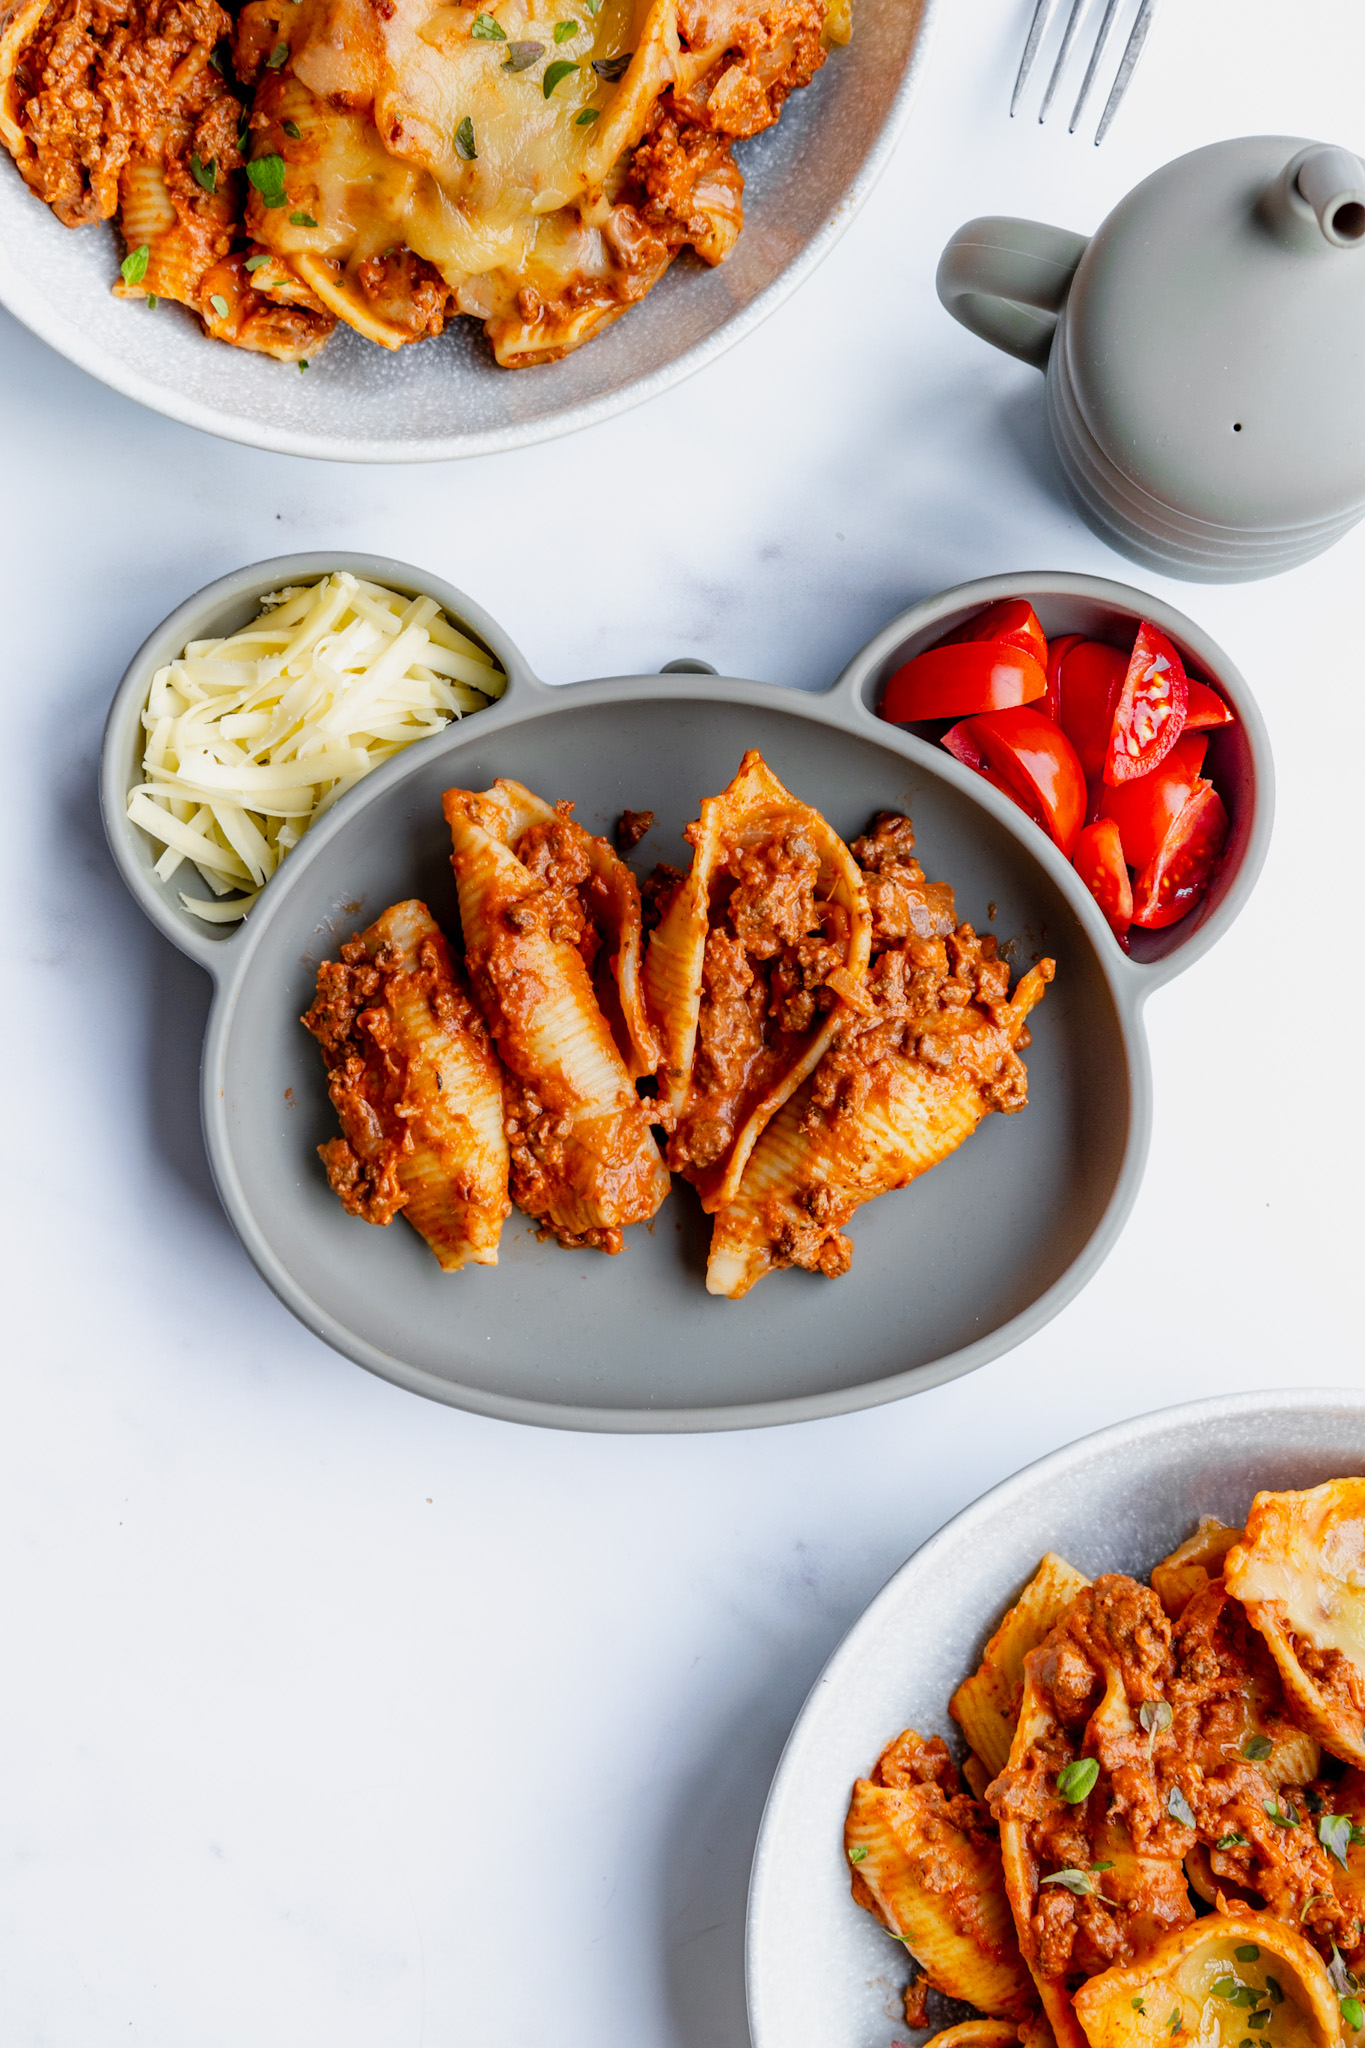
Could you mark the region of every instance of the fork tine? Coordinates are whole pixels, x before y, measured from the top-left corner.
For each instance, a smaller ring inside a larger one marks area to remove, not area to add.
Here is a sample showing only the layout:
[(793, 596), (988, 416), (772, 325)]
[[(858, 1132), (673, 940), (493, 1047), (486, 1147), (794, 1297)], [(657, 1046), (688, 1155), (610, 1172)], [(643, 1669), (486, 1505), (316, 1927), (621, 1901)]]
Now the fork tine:
[(1010, 105), (1010, 117), (1014, 116), (1041, 42), (1051, 19), (1056, 0), (1036, 0), (1036, 6), (1014, 87)]
[(1065, 71), (1078, 30), (1090, 0), (1074, 0), (1061, 44), (1041, 105), (1038, 117), (1040, 124), (1045, 121), (1057, 88)]
[(1095, 135), (1095, 146), (1099, 146), (1108, 130), (1130, 82), (1143, 50), (1156, 8), (1157, 0), (1143, 0)]
[(1120, 0), (1107, 0), (1105, 11), (1069, 126), (1069, 132), (1074, 133), (1089, 94), (1118, 10)]

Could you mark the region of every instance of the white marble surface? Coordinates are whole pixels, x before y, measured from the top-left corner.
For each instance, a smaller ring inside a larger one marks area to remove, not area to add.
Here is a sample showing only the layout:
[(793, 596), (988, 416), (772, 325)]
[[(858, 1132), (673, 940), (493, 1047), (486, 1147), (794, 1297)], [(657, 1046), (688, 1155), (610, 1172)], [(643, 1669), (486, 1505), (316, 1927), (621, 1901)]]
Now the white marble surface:
[(932, 295), (933, 261), (948, 231), (976, 211), (1018, 211), (1089, 229), (1137, 176), (1193, 144), (1245, 131), (1300, 133), (1360, 145), (1365, 16), (1355, 0), (1167, 0), (1128, 104), (1104, 149), (1003, 116), (1027, 0), (948, 0), (924, 94), (891, 172), (828, 265), (766, 328), (689, 385), (589, 436), (462, 468), (360, 471), (272, 458), (197, 437), (114, 398), (0, 319), (11, 779), (4, 814), (12, 931), (6, 996), (5, 1353), (0, 1465), (5, 1736), (0, 1763), (0, 2035), (20, 2048), (437, 2048), (741, 2048), (744, 1882), (766, 1782), (803, 1692), (852, 1616), (921, 1537), (1001, 1474), (1110, 1418), (1226, 1388), (1361, 1383), (1358, 823), (1365, 531), (1279, 583), (1236, 589), (1163, 586), (1225, 643), (1262, 700), (1281, 774), (1277, 837), (1255, 902), (1217, 952), (1150, 1005), (1157, 1121), (1143, 1196), (1105, 1271), (1041, 1338), (974, 1377), (889, 1410), (776, 1432), (682, 1440), (596, 1438), (505, 1427), (420, 1403), (335, 1358), (292, 1321), (256, 1279), (218, 1211), (199, 1148), (194, 1079), (207, 985), (138, 919), (105, 857), (93, 787), (102, 712), (129, 651), (176, 600), (222, 570), (288, 546), (370, 546), (433, 565), (482, 598), (551, 680), (646, 668), (695, 652), (732, 671), (820, 686), (886, 617), (917, 596), (977, 573), (1041, 565), (1125, 572), (1059, 501), (1042, 448), (1041, 382), (953, 328)]

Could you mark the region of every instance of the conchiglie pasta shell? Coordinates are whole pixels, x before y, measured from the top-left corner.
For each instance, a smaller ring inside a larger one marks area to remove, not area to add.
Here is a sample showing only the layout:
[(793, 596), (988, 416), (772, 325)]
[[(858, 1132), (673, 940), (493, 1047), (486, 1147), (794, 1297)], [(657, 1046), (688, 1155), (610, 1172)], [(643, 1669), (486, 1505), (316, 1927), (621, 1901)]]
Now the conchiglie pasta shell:
[[(816, 1202), (825, 1236), (839, 1232), (863, 1203), (916, 1179), (963, 1143), (988, 1111), (977, 1081), (962, 1071), (940, 1073), (910, 1054), (886, 1054), (856, 1118), (824, 1110), (813, 1114), (809, 1087), (786, 1100), (756, 1143), (735, 1193), (717, 1213), (707, 1271), (708, 1292), (739, 1299), (767, 1272), (792, 1261), (782, 1247), (812, 1232), (812, 1203)], [(1012, 1046), (1046, 985), (1046, 975), (1038, 967), (1022, 978), (1006, 1014), (1006, 1037)]]
[(936, 1990), (974, 2005), (991, 2016), (1018, 2019), (1035, 2004), (1033, 1987), (1018, 1950), (994, 1845), (976, 1841), (944, 1820), (932, 1786), (884, 1786), (862, 1778), (855, 1783), (845, 1828), (845, 1848), (853, 1865), (855, 1879), (876, 1917), (907, 1946)]
[(994, 1778), (1006, 1767), (1023, 1692), (1025, 1656), (1038, 1646), (1071, 1605), (1077, 1594), (1091, 1582), (1056, 1553), (1049, 1552), (986, 1644), (979, 1669), (960, 1685), (948, 1705), (972, 1750)]
[[(1160, 1940), (1138, 1962), (1091, 1977), (1075, 1994), (1074, 2009), (1090, 2048), (1172, 2048), (1172, 2042), (1198, 2042), (1201, 2048), (1235, 2048), (1246, 2035), (1246, 2008), (1214, 1994), (1212, 1985), (1228, 1977), (1262, 1990), (1268, 1969), (1285, 1995), (1273, 2008), (1272, 2035), (1279, 2048), (1337, 2048), (1345, 2033), (1324, 1963), (1300, 1933), (1268, 1912), (1238, 1910), (1214, 1913)], [(1250, 1947), (1261, 1951), (1254, 1961), (1238, 1957), (1237, 1950)]]
[[(1229, 1592), (1240, 1601), (1273, 1655), (1297, 1722), (1337, 1758), (1365, 1767), (1362, 1701), (1365, 1697), (1365, 1478), (1342, 1478), (1303, 1492), (1261, 1493), (1254, 1500), (1242, 1540), (1225, 1556), (1223, 1577)], [(1328, 1691), (1301, 1663), (1298, 1642), (1317, 1652), (1338, 1652), (1343, 1662), (1343, 1686)]]
[[(442, 799), (450, 829), (463, 932), (471, 980), (505, 1066), (522, 1093), (527, 1120), (551, 1120), (553, 1147), (532, 1213), (541, 1216), (563, 1237), (613, 1231), (653, 1215), (668, 1192), (669, 1177), (649, 1128), (649, 1120), (599, 1006), (578, 947), (551, 935), (544, 888), (507, 843), (526, 828), (517, 786), (500, 784), (486, 794), (450, 789)], [(529, 1182), (518, 1185), (514, 1152), (513, 1195), (526, 1206)]]
[[(640, 893), (634, 875), (603, 837), (585, 832), (585, 851), (595, 883), (595, 919), (609, 948), (609, 969), (620, 1007), (625, 1039), (618, 1045), (633, 1081), (654, 1074), (659, 1058), (658, 1038), (645, 1006), (642, 982), (643, 938)], [(529, 826), (554, 824), (558, 815), (552, 806), (515, 781), (501, 780), (494, 786), (509, 820), (510, 837), (514, 843)]]
[(975, 2019), (962, 2022), (936, 2033), (924, 2044), (924, 2048), (1012, 2048), (1020, 2039), (1019, 2027), (1015, 2022), (993, 2019)]
[(22, 126), (21, 115), (25, 97), (18, 85), (16, 70), (23, 51), (36, 32), (46, 10), (48, 0), (23, 0), (0, 27), (0, 140), (21, 169), (31, 152), (31, 143)]
[[(755, 750), (747, 751), (734, 781), (717, 797), (703, 800), (693, 836), (693, 866), (650, 940), (644, 967), (645, 1000), (660, 1034), (659, 1093), (666, 1119), (674, 1124), (686, 1108), (692, 1084), (701, 1011), (704, 961), (713, 891), (733, 855), (741, 848), (757, 848), (799, 824), (818, 850), (820, 893), (841, 905), (850, 919), (843, 969), (845, 977), (857, 984), (867, 972), (871, 925), (861, 873), (848, 850), (818, 812), (791, 795)], [(706, 1210), (714, 1211), (733, 1199), (754, 1146), (770, 1120), (820, 1062), (848, 1005), (841, 996), (817, 1026), (794, 1041), (783, 1071), (756, 1101), (746, 1104), (727, 1154), (714, 1169), (690, 1173)]]
[(1226, 1525), (1213, 1517), (1202, 1517), (1194, 1534), (1151, 1569), (1150, 1582), (1168, 1616), (1173, 1620), (1177, 1619), (1191, 1599), (1222, 1573), (1223, 1562), (1229, 1550), (1241, 1540), (1242, 1532)]
[[(399, 948), (405, 973), (390, 978), (385, 994), (407, 1069), (403, 1110), (412, 1144), (400, 1163), (398, 1176), (408, 1198), (403, 1214), (430, 1246), (443, 1270), (455, 1271), (467, 1264), (496, 1265), (501, 1227), (511, 1208), (507, 1193), (509, 1164), (500, 1065), (486, 1037), (460, 1022), (459, 1011), (470, 1000), (461, 987), (445, 941), (425, 905), (415, 900), (394, 905), (361, 936), (372, 959), (386, 944)], [(421, 973), (420, 949), (425, 941), (432, 945), (451, 1016), (437, 1016)]]

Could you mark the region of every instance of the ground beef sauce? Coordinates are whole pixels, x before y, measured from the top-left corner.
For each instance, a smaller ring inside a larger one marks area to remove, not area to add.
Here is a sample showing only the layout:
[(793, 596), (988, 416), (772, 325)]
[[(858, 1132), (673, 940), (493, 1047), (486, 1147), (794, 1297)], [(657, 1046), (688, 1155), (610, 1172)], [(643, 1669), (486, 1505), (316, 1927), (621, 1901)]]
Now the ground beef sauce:
[[(837, 1001), (826, 979), (847, 957), (849, 918), (842, 906), (816, 894), (820, 857), (799, 821), (754, 844), (738, 847), (715, 882), (705, 949), (696, 1053), (689, 1096), (668, 1141), (667, 1161), (674, 1171), (712, 1168), (726, 1156), (747, 1116), (798, 1056), (806, 1036)], [(668, 892), (656, 873), (651, 908)]]
[[(302, 1020), (321, 1048), (328, 1075), (328, 1091), (345, 1135), (317, 1148), (329, 1181), (348, 1213), (385, 1226), (410, 1200), (399, 1181), (399, 1161), (413, 1149), (405, 1106), (408, 1089), (408, 1061), (387, 995), (392, 978), (408, 974), (400, 948), (386, 943), (373, 960), (358, 936), (342, 944), (340, 961), (324, 961), (319, 968), (314, 1002)], [(415, 975), (436, 1021), (449, 1031), (467, 1033), (488, 1044), (487, 1027), (443, 945), (430, 938), (421, 941)]]
[[(1304, 1779), (1325, 1767), (1290, 1719), (1274, 1663), (1243, 1612), (1217, 1579), (1190, 1601), (1173, 1625), (1151, 1589), (1123, 1574), (1098, 1577), (1030, 1657), (1023, 1713), (1039, 1708), (1033, 1739), (987, 1790), (997, 1821), (1022, 1824), (1027, 1896), (1014, 1900), (1028, 1960), (1045, 1978), (1075, 1980), (1131, 1961), (1169, 1930), (1189, 1924), (1196, 1914), (1186, 1877), (1209, 1879), (1230, 1898), (1249, 1893), (1305, 1932), (1328, 1955), (1333, 1941), (1350, 1956), (1361, 1948), (1362, 1929), (1355, 1903), (1335, 1892), (1334, 1867), (1311, 1822), (1313, 1812), (1341, 1808), (1343, 1786), (1321, 1775), (1304, 1784), (1285, 1779), (1259, 1745), (1294, 1743)], [(1100, 1772), (1090, 1793), (1072, 1804), (1057, 1791), (1058, 1775), (1077, 1758), (1094, 1758)], [(1061, 1871), (1090, 1875), (1088, 1892), (1044, 1880)], [(1142, 1727), (1143, 1704), (1170, 1709), (1169, 1726)]]

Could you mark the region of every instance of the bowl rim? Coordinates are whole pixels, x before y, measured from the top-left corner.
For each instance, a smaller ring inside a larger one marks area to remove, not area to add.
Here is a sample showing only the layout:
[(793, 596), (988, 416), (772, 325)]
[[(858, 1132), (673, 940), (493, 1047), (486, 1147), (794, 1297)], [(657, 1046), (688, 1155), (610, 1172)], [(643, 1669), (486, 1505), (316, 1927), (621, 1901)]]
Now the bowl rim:
[[(1146, 1161), (1153, 1113), (1150, 1062), (1142, 1013), (1148, 994), (1206, 950), (1234, 918), (1254, 883), (1270, 833), (1268, 806), (1253, 823), (1231, 885), (1211, 916), (1162, 962), (1132, 962), (1119, 949), (1095, 901), (1050, 838), (1010, 800), (939, 748), (879, 718), (868, 699), (881, 665), (906, 639), (1019, 587), (1089, 597), (1116, 592), (1152, 610), (1144, 594), (1093, 577), (1019, 573), (974, 581), (911, 606), (865, 645), (826, 692), (678, 671), (550, 686), (539, 680), (499, 623), (445, 580), (390, 558), (335, 551), (313, 551), (248, 566), (219, 579), (175, 609), (135, 654), (111, 704), (101, 759), (101, 808), (111, 851), (125, 883), (156, 927), (211, 975), (215, 985), (201, 1068), (201, 1118), (214, 1183), (234, 1228), (261, 1276), (291, 1312), (341, 1355), (412, 1392), (500, 1419), (597, 1432), (667, 1433), (744, 1428), (819, 1419), (897, 1400), (970, 1372), (1036, 1334), (1085, 1286), (1112, 1249), (1136, 1199)], [(855, 1386), (753, 1402), (668, 1409), (589, 1407), (491, 1392), (417, 1368), (356, 1336), (296, 1281), (262, 1232), (235, 1167), (225, 1062), (240, 989), (286, 894), (359, 811), (444, 752), (454, 754), (467, 743), (466, 720), (408, 747), (349, 791), (289, 856), (251, 914), (231, 931), (200, 925), (171, 903), (151, 873), (150, 839), (126, 817), (126, 791), (141, 772), (130, 752), (153, 669), (172, 656), (219, 607), (336, 567), (437, 597), (455, 620), (470, 624), (508, 668), (505, 696), (477, 715), (476, 734), (600, 704), (724, 702), (773, 709), (868, 740), (953, 787), (996, 821), (1058, 888), (1082, 927), (1113, 1005), (1128, 1088), (1128, 1128), (1112, 1190), (1091, 1234), (1062, 1273), (1016, 1315), (958, 1351)], [(1238, 684), (1237, 708), (1249, 707), (1248, 734), (1257, 802), (1263, 774), (1273, 788), (1263, 725), (1241, 678), (1217, 648), (1213, 652)]]
[[(914, 42), (884, 121), (824, 223), (760, 293), (679, 355), (599, 396), (528, 421), (467, 433), (448, 433), (396, 442), (376, 437), (271, 426), (164, 386), (108, 351), (76, 321), (65, 318), (19, 265), (8, 263), (0, 240), (0, 304), (42, 341), (99, 382), (148, 409), (213, 436), (274, 453), (343, 462), (400, 464), (461, 459), (529, 446), (586, 429), (652, 399), (710, 363), (764, 322), (825, 259), (857, 215), (884, 171), (904, 129), (921, 82), (942, 0), (905, 0), (919, 12)], [(27, 193), (8, 158), (2, 166)]]
[[(942, 1566), (950, 1570), (954, 1554), (1016, 1504), (1045, 1488), (1060, 1498), (1085, 1464), (1117, 1448), (1130, 1449), (1179, 1429), (1196, 1432), (1212, 1424), (1264, 1418), (1271, 1428), (1280, 1417), (1297, 1415), (1365, 1419), (1365, 1392), (1358, 1387), (1320, 1387), (1241, 1391), (1167, 1405), (1113, 1422), (1044, 1454), (994, 1484), (963, 1507), (921, 1542), (868, 1600), (823, 1663), (796, 1714), (773, 1773), (756, 1836), (746, 1907), (745, 1964), (746, 2007), (752, 2048), (774, 2048), (774, 2037), (762, 2019), (756, 1937), (772, 1850), (768, 1832), (791, 1773), (799, 1767), (801, 1736), (813, 1703), (861, 1652), (863, 1638), (884, 1606), (896, 1600), (901, 1582)], [(982, 1640), (991, 1617), (982, 1616)]]

